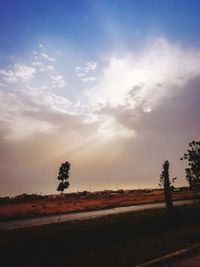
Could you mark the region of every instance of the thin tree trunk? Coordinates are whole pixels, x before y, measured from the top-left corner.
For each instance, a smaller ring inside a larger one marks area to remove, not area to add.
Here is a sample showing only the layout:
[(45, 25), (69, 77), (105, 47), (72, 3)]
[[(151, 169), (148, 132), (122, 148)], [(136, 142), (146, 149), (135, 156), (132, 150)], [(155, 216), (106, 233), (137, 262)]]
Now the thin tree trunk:
[(168, 175), (166, 178), (165, 176), (164, 187), (164, 191), (165, 197), (166, 207), (168, 211), (171, 211), (173, 207), (172, 196), (170, 185), (169, 179)]
[(61, 217), (62, 205), (63, 193), (62, 191), (61, 196), (60, 206), (59, 215), (59, 224), (61, 221)]

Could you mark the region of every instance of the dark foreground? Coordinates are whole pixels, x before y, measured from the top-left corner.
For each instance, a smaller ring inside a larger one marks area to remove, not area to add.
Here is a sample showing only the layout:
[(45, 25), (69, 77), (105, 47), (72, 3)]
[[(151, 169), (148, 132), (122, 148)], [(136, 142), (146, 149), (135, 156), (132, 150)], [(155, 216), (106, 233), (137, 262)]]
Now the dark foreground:
[(200, 251), (195, 251), (195, 253), (192, 253), (188, 255), (184, 256), (181, 258), (168, 262), (164, 264), (162, 264), (162, 267), (198, 267), (200, 263)]
[(68, 222), (59, 224), (54, 224), (10, 231), (4, 231), (0, 232), (0, 256), (1, 266), (15, 266), (19, 267), (24, 266), (42, 266), (97, 267), (103, 266), (106, 267), (126, 267), (135, 265), (185, 247), (187, 247), (200, 241), (200, 205), (192, 205), (194, 206), (176, 207), (173, 215), (167, 216), (165, 209), (142, 211), (125, 214), (115, 215), (89, 220)]

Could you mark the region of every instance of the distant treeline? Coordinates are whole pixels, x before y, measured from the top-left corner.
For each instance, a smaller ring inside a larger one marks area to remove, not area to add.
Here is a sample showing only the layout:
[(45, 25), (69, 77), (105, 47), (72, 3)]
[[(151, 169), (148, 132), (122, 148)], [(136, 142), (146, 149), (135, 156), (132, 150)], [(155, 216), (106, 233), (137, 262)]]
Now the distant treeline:
[(9, 196), (4, 197), (0, 197), (0, 203), (12, 203), (10, 202), (15, 203), (24, 202), (34, 200), (48, 199), (48, 195), (44, 196), (36, 194), (27, 194), (23, 193), (25, 194), (18, 195), (14, 197), (7, 197)]
[[(121, 189), (117, 190), (107, 190), (91, 192), (89, 191), (83, 191), (79, 192), (67, 193), (62, 196), (65, 198), (74, 198), (72, 197), (79, 198), (84, 198), (88, 197), (92, 198), (99, 197), (103, 196), (103, 197), (107, 196), (111, 196), (127, 194), (140, 193), (150, 193), (156, 191), (160, 191), (163, 189), (132, 189), (126, 190)], [(7, 197), (0, 197), (0, 204), (13, 203), (27, 202), (31, 201), (44, 200), (48, 199), (51, 200), (55, 200), (60, 199), (60, 194), (43, 195), (37, 194), (28, 194), (24, 193), (13, 197), (5, 196)], [(175, 192), (190, 190), (190, 188), (188, 187), (174, 188), (173, 186), (172, 190)]]

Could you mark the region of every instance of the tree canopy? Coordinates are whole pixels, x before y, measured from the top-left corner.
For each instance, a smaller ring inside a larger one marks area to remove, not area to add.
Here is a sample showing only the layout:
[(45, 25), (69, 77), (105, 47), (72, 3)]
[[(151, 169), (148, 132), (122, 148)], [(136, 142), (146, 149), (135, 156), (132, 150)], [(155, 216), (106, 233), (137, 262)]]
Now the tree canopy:
[(62, 163), (59, 169), (58, 177), (57, 177), (60, 182), (58, 186), (57, 191), (59, 191), (63, 193), (64, 190), (69, 187), (69, 180), (68, 182), (69, 176), (69, 171), (71, 166), (69, 162), (66, 161), (65, 163)]
[(200, 181), (200, 141), (193, 141), (189, 143), (189, 150), (188, 148), (187, 153), (184, 153), (184, 156), (180, 159), (183, 160), (187, 160), (188, 162), (188, 168), (185, 169), (186, 174), (186, 178), (191, 186), (195, 181)]

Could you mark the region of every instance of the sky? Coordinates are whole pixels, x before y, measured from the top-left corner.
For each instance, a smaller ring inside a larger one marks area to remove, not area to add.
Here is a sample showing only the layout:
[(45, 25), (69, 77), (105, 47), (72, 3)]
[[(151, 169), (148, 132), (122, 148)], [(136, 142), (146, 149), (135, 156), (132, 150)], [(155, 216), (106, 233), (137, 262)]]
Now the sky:
[(56, 193), (58, 168), (62, 162), (70, 161), (71, 167), (68, 192), (87, 190), (157, 188), (163, 162), (169, 160), (171, 177), (178, 177), (176, 186), (185, 186), (184, 169), (187, 164), (179, 160), (192, 140), (199, 140), (200, 126), (199, 118), (200, 114), (200, 23), (199, 14), (200, 2), (193, 0), (80, 0), (2, 0), (0, 11), (0, 181), (0, 196), (24, 193), (33, 193), (52, 194)]

